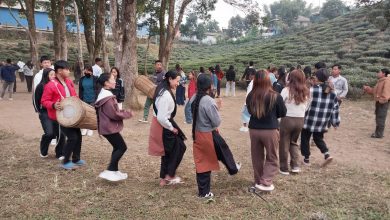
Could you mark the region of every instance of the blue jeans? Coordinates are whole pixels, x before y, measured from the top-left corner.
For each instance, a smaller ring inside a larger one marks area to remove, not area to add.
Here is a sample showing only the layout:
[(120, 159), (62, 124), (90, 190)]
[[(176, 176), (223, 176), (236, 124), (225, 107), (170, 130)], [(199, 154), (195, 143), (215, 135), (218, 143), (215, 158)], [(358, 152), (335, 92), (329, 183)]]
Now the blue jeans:
[(187, 124), (192, 124), (192, 119), (191, 104), (192, 104), (189, 99), (186, 104), (184, 109), (185, 115), (185, 119)]
[(185, 103), (185, 87), (181, 85), (179, 85), (176, 90), (176, 99), (177, 105), (184, 105)]

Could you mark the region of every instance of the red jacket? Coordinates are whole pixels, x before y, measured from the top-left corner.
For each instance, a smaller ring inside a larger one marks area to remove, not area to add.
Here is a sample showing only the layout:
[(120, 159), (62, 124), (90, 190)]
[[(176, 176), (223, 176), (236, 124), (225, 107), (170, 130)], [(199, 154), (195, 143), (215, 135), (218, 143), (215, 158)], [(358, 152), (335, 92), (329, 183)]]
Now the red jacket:
[[(58, 79), (54, 79), (45, 85), (43, 93), (41, 100), (41, 104), (47, 109), (49, 118), (56, 121), (56, 111), (53, 105), (57, 102), (61, 102), (60, 101), (67, 96), (66, 95), (65, 89), (61, 82)], [(69, 79), (65, 79), (65, 82), (69, 90), (70, 94), (70, 96), (77, 96), (74, 86), (73, 82)]]
[(193, 79), (191, 80), (190, 80), (188, 88), (188, 99), (190, 100), (194, 94), (195, 94), (197, 89), (196, 85), (196, 81)]
[(224, 73), (221, 71), (217, 72), (216, 73), (218, 80), (222, 80), (223, 76), (224, 78)]

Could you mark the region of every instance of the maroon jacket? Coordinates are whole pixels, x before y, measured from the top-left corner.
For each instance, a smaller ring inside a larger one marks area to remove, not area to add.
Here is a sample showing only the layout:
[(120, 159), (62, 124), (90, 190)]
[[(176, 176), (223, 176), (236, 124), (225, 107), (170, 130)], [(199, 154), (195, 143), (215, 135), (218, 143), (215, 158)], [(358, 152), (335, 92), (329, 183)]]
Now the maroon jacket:
[(123, 110), (119, 110), (117, 103), (116, 97), (108, 90), (102, 89), (95, 104), (96, 109), (97, 107), (98, 125), (98, 130), (99, 134), (103, 135), (107, 135), (111, 134), (118, 133), (123, 129), (123, 119), (127, 119), (131, 117), (131, 113)]

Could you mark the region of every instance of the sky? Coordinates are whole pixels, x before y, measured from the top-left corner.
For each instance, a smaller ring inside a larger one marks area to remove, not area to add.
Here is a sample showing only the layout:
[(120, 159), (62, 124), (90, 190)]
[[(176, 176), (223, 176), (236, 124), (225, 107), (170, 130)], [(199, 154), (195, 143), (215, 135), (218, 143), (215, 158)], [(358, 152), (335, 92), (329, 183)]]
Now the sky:
[[(226, 3), (222, 0), (218, 0), (215, 11), (211, 12), (212, 18), (213, 19), (217, 20), (219, 23), (221, 28), (227, 28), (228, 26), (229, 19), (234, 16), (239, 15), (243, 17), (246, 15), (241, 11)], [(314, 7), (316, 7), (322, 5), (327, 0), (306, 0), (307, 5), (311, 3), (312, 3)], [(259, 4), (262, 10), (264, 4), (269, 5), (279, 0), (256, 0)], [(352, 0), (341, 0), (347, 5), (352, 5), (356, 1)]]

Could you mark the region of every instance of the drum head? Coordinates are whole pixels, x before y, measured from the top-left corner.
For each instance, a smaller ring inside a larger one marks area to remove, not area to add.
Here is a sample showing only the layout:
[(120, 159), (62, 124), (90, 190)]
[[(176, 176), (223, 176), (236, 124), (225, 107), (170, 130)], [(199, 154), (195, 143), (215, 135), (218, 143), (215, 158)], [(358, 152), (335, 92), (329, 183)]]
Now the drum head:
[(61, 101), (61, 104), (63, 108), (61, 111), (56, 112), (57, 116), (57, 120), (62, 126), (67, 127), (73, 127), (79, 123), (83, 115), (85, 110), (83, 109), (81, 101), (76, 97), (69, 97)]

